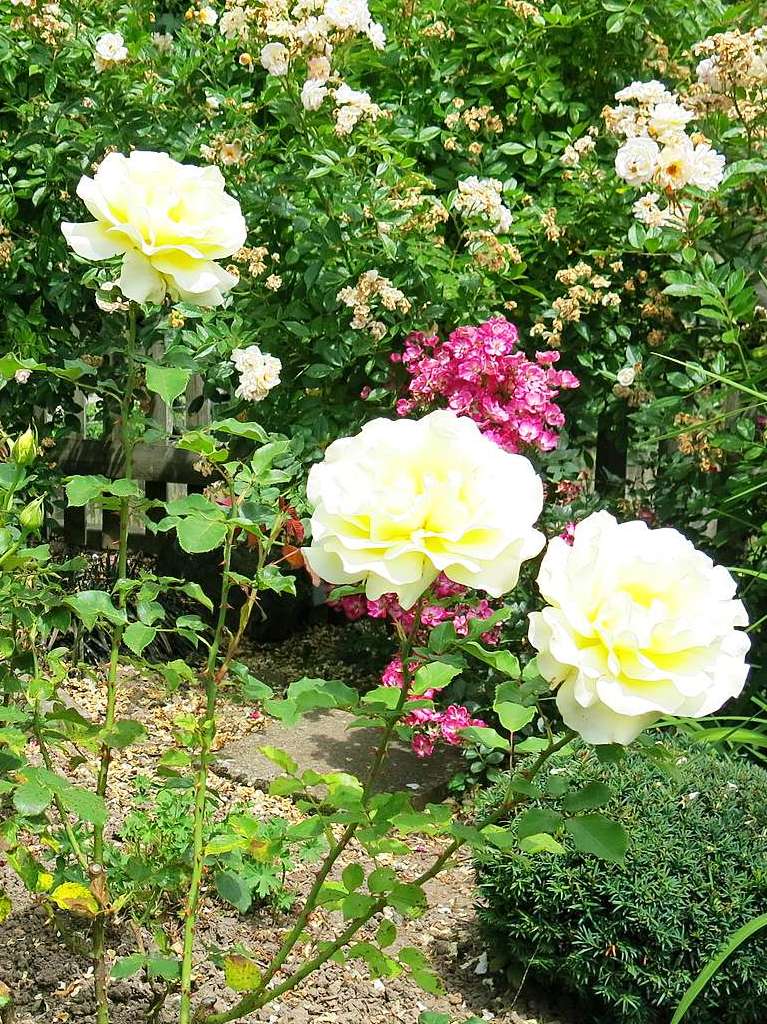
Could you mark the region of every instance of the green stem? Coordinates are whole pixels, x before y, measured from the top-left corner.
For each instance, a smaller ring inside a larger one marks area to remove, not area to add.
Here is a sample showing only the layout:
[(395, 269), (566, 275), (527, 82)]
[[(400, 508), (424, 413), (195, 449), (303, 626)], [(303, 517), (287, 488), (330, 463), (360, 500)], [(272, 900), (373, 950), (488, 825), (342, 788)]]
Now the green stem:
[[(123, 477), (131, 480), (133, 465), (133, 440), (130, 421), (136, 384), (136, 371), (137, 305), (132, 302), (129, 309), (126, 337), (126, 383), (120, 406), (120, 436), (123, 458)], [(106, 932), (106, 915), (102, 912), (96, 917), (93, 928), (94, 981), (97, 1009), (96, 1024), (108, 1024), (109, 1016), (105, 946)], [(114, 726), (116, 708), (119, 653), (125, 627), (119, 624), (113, 628), (110, 660), (107, 678), (107, 701), (103, 729), (107, 731)], [(127, 559), (130, 510), (130, 499), (126, 497), (120, 501), (120, 515), (117, 584), (127, 579)], [(96, 793), (105, 800), (107, 791), (111, 754), (111, 747), (105, 742), (101, 748)], [(105, 825), (94, 825), (92, 874), (103, 872)], [(121, 593), (118, 600), (122, 608), (125, 604), (125, 594)]]
[[(66, 835), (76, 859), (88, 878), (90, 867), (88, 860), (72, 828), (67, 811), (58, 795), (53, 793), (53, 803), (56, 808)], [(54, 766), (39, 722), (39, 702), (36, 702), (35, 707), (33, 726), (33, 733), (38, 743), (43, 763), (49, 772), (55, 772)]]
[[(225, 627), (231, 581), (230, 573), (232, 552), (234, 541), (234, 528), (230, 526), (225, 539), (223, 570), (219, 609), (215, 632), (209, 651), (205, 673), (206, 711), (201, 730), (200, 754), (195, 786), (192, 872), (185, 910), (184, 937), (181, 973), (181, 999), (179, 1024), (191, 1024), (191, 997), (194, 941), (205, 857), (205, 829), (208, 786), (208, 773), (211, 760), (211, 748), (215, 734), (218, 687), (218, 676), (216, 667)], [(232, 490), (231, 514), (235, 513), (235, 497)]]

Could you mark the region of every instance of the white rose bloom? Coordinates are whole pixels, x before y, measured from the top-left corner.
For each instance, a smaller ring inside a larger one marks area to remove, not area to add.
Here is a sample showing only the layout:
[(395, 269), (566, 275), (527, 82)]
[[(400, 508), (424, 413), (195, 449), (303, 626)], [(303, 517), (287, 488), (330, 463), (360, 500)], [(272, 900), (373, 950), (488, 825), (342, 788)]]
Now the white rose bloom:
[(250, 401), (257, 402), (266, 398), (269, 392), (280, 383), (281, 360), (262, 352), (257, 345), (232, 351), (231, 359), (240, 375), (240, 381), (235, 393), (237, 397)]
[(678, 141), (665, 145), (658, 156), (655, 177), (655, 181), (662, 187), (677, 190), (689, 183), (694, 172), (694, 148), (690, 139), (686, 136), (682, 136)]
[(160, 53), (166, 53), (170, 52), (173, 46), (174, 39), (172, 33), (152, 33), (151, 37), (154, 45)]
[(97, 71), (101, 72), (115, 64), (124, 61), (129, 54), (124, 44), (124, 38), (121, 33), (104, 33), (97, 39), (94, 50), (94, 64)]
[(337, 440), (328, 447), (324, 460), (309, 471), (307, 495), (315, 510), (312, 519), (312, 545), (304, 553), (309, 566), (322, 580), (339, 585), (364, 582), (367, 596), (376, 600), (386, 593), (396, 593), (403, 607), (410, 608), (442, 571), (455, 582), (486, 591), (497, 598), (516, 586), (521, 563), (540, 552), (544, 537), (533, 527), (542, 510), (543, 486), (527, 458), (507, 453), (483, 436), (474, 421), (442, 409), (419, 420), (375, 420), (365, 425), (357, 436)]
[(629, 743), (662, 715), (698, 718), (712, 713), (743, 689), (748, 670), (745, 659), (750, 643), (747, 634), (738, 630), (749, 622), (742, 602), (734, 600), (735, 584), (729, 573), (692, 545), (682, 534), (672, 529), (651, 530), (641, 521), (619, 524), (607, 511), (593, 514), (576, 526), (572, 547), (559, 537), (550, 541), (537, 582), (548, 607), (530, 615), (529, 639), (538, 652), (537, 662), (540, 673), (557, 691), (556, 701), (565, 723), (590, 743)]
[(219, 168), (178, 164), (166, 154), (136, 150), (127, 157), (116, 152), (107, 155), (92, 178), (83, 176), (76, 191), (96, 220), (84, 223), (62, 223), (62, 230), (71, 248), (84, 259), (97, 261), (123, 255), (122, 272), (117, 283), (125, 296), (139, 302), (161, 302), (167, 292), (174, 298), (204, 306), (217, 306), (239, 279), (224, 270), (214, 261), (231, 255), (244, 245), (247, 231), (238, 201), (225, 192), (225, 183)]
[(615, 168), (617, 175), (631, 185), (636, 186), (643, 184), (651, 180), (655, 171), (660, 149), (655, 141), (645, 136), (630, 137), (618, 150), (615, 159)]
[(705, 191), (710, 191), (718, 187), (724, 177), (725, 157), (712, 148), (708, 143), (700, 143), (695, 146), (691, 160), (690, 183)]
[(246, 10), (241, 7), (233, 7), (222, 14), (219, 25), (219, 30), (222, 35), (229, 40), (246, 37), (248, 33), (248, 19)]
[(372, 101), (369, 92), (355, 90), (344, 83), (336, 89), (334, 94), (336, 103), (340, 105), (350, 105), (364, 109), (370, 106)]
[(380, 50), (384, 50), (386, 45), (386, 37), (384, 28), (380, 23), (374, 22), (370, 22), (366, 34), (375, 49)]
[(328, 89), (321, 81), (309, 78), (304, 84), (301, 91), (301, 101), (304, 108), (310, 111), (315, 111), (319, 109), (328, 93)]
[(695, 117), (695, 113), (681, 105), (675, 99), (655, 104), (650, 111), (649, 127), (654, 136), (658, 138), (663, 142), (671, 142), (676, 141), (677, 137), (684, 133), (687, 124)]
[(615, 94), (615, 99), (621, 102), (627, 102), (634, 101), (642, 103), (656, 103), (662, 100), (671, 99), (672, 95), (661, 82), (654, 80), (647, 82), (635, 81)]
[(366, 32), (370, 23), (370, 14), (366, 0), (327, 0), (323, 13), (326, 20), (332, 27), (343, 31), (353, 29), (359, 32)]
[(263, 46), (260, 53), (260, 61), (263, 68), (270, 74), (279, 77), (286, 75), (288, 70), (289, 62), (289, 53), (286, 47), (281, 43), (273, 42)]
[(206, 6), (199, 11), (198, 18), (201, 24), (208, 26), (214, 26), (218, 20), (218, 14), (212, 7)]
[(624, 367), (618, 372), (616, 377), (617, 383), (623, 387), (629, 387), (635, 382), (636, 373), (633, 367)]

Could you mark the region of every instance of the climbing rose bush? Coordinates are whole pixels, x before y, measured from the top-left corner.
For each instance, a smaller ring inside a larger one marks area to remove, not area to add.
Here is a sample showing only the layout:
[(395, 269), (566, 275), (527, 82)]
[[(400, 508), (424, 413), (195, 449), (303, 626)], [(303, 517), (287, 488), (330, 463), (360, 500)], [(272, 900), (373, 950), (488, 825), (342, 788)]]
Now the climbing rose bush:
[(418, 420), (377, 419), (365, 425), (355, 437), (339, 439), (328, 447), (324, 460), (310, 470), (306, 495), (313, 507), (312, 544), (305, 554), (311, 570), (326, 582), (341, 584), (364, 583), (367, 597), (375, 600), (388, 593), (395, 594), (403, 608), (409, 609), (442, 572), (449, 580), (500, 596), (515, 587), (522, 561), (533, 557), (543, 548), (544, 536), (533, 527), (543, 508), (543, 487), (530, 462), (522, 456), (507, 453), (482, 435), (474, 421), (443, 409)]
[(238, 201), (226, 193), (224, 178), (218, 168), (180, 164), (164, 153), (135, 150), (128, 157), (112, 152), (103, 159), (93, 178), (82, 176), (76, 191), (96, 220), (82, 223), (62, 222), (62, 230), (71, 248), (84, 259), (100, 261), (123, 255), (122, 268), (117, 284), (125, 297), (140, 302), (161, 302), (168, 292), (171, 298), (206, 306), (218, 306), (240, 278), (220, 267), (215, 261), (232, 255), (243, 246), (247, 231)]
[(508, 452), (518, 452), (530, 446), (547, 452), (557, 446), (558, 430), (564, 425), (565, 417), (555, 400), (561, 390), (578, 388), (579, 382), (571, 371), (554, 369), (560, 354), (555, 351), (537, 352), (533, 361), (518, 349), (519, 337), (517, 327), (501, 315), (476, 326), (462, 326), (451, 332), (446, 341), (420, 332), (411, 333), (406, 340), (404, 354), (394, 354), (395, 362), (401, 359), (410, 377), (408, 389), (412, 397), (398, 401), (397, 412), (403, 415), (444, 400), (453, 411), (473, 418), (486, 436)]
[(675, 529), (650, 529), (641, 520), (620, 524), (605, 511), (589, 516), (574, 528), (572, 545), (557, 537), (550, 542), (538, 577), (538, 586), (549, 607), (530, 614), (529, 639), (538, 652), (537, 663), (542, 676), (557, 690), (557, 705), (566, 724), (590, 743), (629, 743), (662, 715), (699, 718), (712, 713), (741, 692), (749, 669), (744, 660), (751, 642), (739, 628), (749, 623), (743, 604), (734, 598), (736, 584), (727, 569), (716, 565)]

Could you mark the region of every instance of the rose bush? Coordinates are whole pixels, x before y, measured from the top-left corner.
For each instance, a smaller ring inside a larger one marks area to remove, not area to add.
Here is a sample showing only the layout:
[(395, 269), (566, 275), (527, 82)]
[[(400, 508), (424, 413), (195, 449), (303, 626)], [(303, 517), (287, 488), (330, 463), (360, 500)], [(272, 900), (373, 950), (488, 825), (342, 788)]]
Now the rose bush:
[[(759, 289), (764, 256), (764, 34), (757, 12), (707, 4), (585, 1), (566, 11), (523, 2), (368, 7), (366, 0), (175, 7), (0, 1), (3, 100), (0, 124), (0, 307), (3, 428), (14, 438), (26, 431), (32, 404), (42, 409), (39, 443), (45, 452), (80, 427), (82, 394), (98, 405), (123, 454), (121, 477), (74, 476), (65, 483), (68, 504), (120, 513), (119, 558), (113, 587), (69, 593), (58, 581), (74, 569), (39, 542), (41, 497), (64, 501), (53, 455), (22, 465), (10, 448), (0, 471), (0, 633), (2, 705), (2, 847), (27, 886), (45, 901), (90, 923), (99, 1024), (109, 1018), (107, 928), (126, 910), (110, 890), (109, 788), (112, 753), (143, 736), (143, 723), (116, 718), (120, 660), (141, 658), (159, 632), (174, 631), (206, 655), (159, 666), (169, 683), (188, 685), (193, 706), (162, 766), (163, 778), (194, 793), (182, 950), (163, 965), (168, 989), (181, 991), (180, 1024), (191, 1024), (196, 920), (208, 878), (240, 910), (242, 880), (232, 865), (248, 836), (228, 833), (213, 861), (205, 843), (218, 688), (235, 680), (289, 727), (308, 709), (342, 707), (382, 733), (367, 779), (303, 772), (278, 750), (276, 793), (295, 796), (307, 815), (285, 839), (328, 844), (316, 880), (271, 961), (230, 949), (220, 959), (238, 997), (228, 1010), (197, 1015), (217, 1024), (260, 1010), (332, 957), (362, 957), (380, 975), (408, 971), (427, 988), (437, 982), (421, 961), (363, 930), (387, 911), (418, 914), (426, 884), (463, 844), (529, 854), (558, 853), (566, 830), (579, 851), (622, 862), (628, 837), (581, 792), (518, 834), (501, 827), (543, 794), (536, 781), (549, 759), (568, 757), (582, 742), (628, 742), (652, 719), (710, 713), (744, 686), (747, 624), (728, 575), (675, 531), (642, 526), (673, 524), (726, 565), (742, 565), (752, 622), (763, 618), (765, 396), (759, 386), (766, 320)], [(363, 697), (336, 681), (298, 679), (278, 698), (235, 659), (247, 620), (263, 591), (289, 592), (304, 533), (295, 508), (313, 515), (306, 562), (337, 594), (388, 620), (398, 650), (382, 683)], [(443, 808), (415, 814), (408, 793), (376, 795), (374, 784), (392, 736), (403, 733), (424, 753), (437, 738), (474, 744), (508, 760), (512, 770), (498, 816), (460, 821)], [(185, 555), (212, 552), (223, 567), (216, 621), (170, 614), (162, 602), (178, 590), (210, 611), (207, 595), (185, 580), (127, 572), (128, 524), (176, 537)], [(104, 714), (93, 722), (67, 711), (68, 656), (54, 639), (74, 623), (110, 634)], [(206, 492), (160, 503), (146, 496), (133, 476), (132, 451), (167, 435), (212, 478)], [(444, 850), (416, 880), (358, 865), (339, 881), (333, 871), (354, 840), (373, 862), (415, 830), (444, 838)], [(179, 414), (211, 401), (212, 423), (183, 433), (153, 419), (157, 397)], [(291, 961), (318, 906), (341, 910), (344, 924)], [(71, 744), (91, 758), (93, 790), (74, 785), (55, 765)], [(451, 688), (472, 685), (479, 664), (490, 699), (460, 703)], [(531, 582), (545, 536), (557, 534), (542, 562), (543, 612)], [(152, 946), (116, 969), (151, 972), (158, 952)], [(247, 575), (232, 568), (240, 544), (255, 558)], [(581, 519), (606, 504), (628, 521)], [(236, 590), (243, 616), (233, 626), (225, 611)], [(196, 374), (203, 391), (185, 407), (185, 388)], [(176, 920), (152, 933), (167, 950)], [(523, 643), (528, 610), (537, 657)]]

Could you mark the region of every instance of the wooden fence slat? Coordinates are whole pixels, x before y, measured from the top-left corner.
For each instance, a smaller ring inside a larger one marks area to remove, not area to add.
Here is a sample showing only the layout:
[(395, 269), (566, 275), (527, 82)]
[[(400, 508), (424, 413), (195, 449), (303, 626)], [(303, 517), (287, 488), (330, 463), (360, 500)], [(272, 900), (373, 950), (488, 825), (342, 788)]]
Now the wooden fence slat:
[[(179, 450), (169, 443), (139, 444), (135, 447), (133, 456), (134, 476), (137, 480), (171, 482), (204, 485), (207, 479), (193, 468), (200, 458), (196, 453)], [(119, 445), (105, 441), (70, 437), (60, 443), (54, 451), (54, 456), (62, 473), (66, 475), (83, 474), (101, 474), (113, 480), (122, 476), (122, 453)]]

